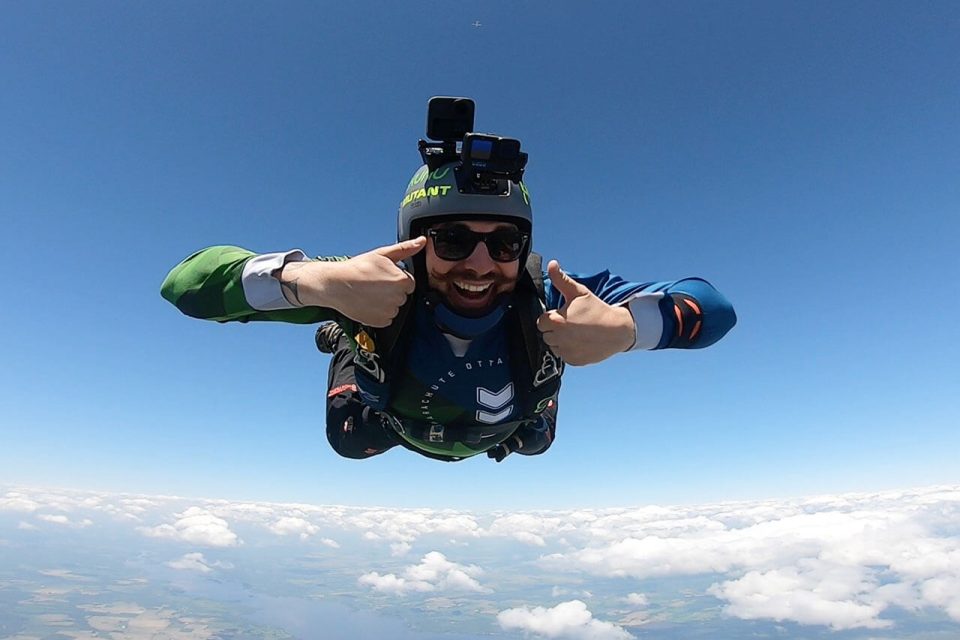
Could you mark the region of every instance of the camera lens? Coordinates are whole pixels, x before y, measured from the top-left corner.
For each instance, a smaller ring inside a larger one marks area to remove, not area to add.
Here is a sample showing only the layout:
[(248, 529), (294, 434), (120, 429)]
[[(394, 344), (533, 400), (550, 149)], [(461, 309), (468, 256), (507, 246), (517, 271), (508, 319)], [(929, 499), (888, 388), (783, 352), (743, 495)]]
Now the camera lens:
[(518, 157), (520, 152), (520, 141), (515, 139), (504, 138), (500, 140), (498, 152), (499, 156), (505, 159), (514, 159)]

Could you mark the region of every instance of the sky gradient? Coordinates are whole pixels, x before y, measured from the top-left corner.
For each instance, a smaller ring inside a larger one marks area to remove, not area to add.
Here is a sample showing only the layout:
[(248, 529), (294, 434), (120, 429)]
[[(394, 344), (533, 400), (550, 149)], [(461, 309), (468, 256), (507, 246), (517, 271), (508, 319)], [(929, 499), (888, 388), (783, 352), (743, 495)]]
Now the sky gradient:
[[(960, 377), (956, 336), (960, 186), (960, 5), (946, 2), (615, 3), (566, 7), (544, 2), (422, 3), (415, 9), (391, 3), (30, 3), (0, 6), (0, 245), (6, 269), (5, 308), (0, 335), (0, 483), (325, 504), (492, 508), (567, 508), (698, 502), (917, 486), (958, 481)], [(734, 303), (740, 323), (722, 342), (704, 351), (631, 353), (565, 374), (556, 443), (546, 456), (441, 464), (398, 450), (364, 463), (340, 459), (327, 446), (322, 422), (327, 357), (315, 352), (310, 326), (206, 324), (183, 316), (159, 297), (160, 282), (177, 261), (210, 244), (236, 244), (261, 253), (298, 248), (310, 254), (356, 254), (394, 241), (398, 200), (419, 162), (415, 142), (424, 135), (426, 100), (433, 95), (466, 95), (477, 100), (477, 129), (520, 138), (530, 157), (527, 176), (535, 214), (534, 249), (569, 270), (588, 273), (605, 269), (639, 282), (704, 276)]]

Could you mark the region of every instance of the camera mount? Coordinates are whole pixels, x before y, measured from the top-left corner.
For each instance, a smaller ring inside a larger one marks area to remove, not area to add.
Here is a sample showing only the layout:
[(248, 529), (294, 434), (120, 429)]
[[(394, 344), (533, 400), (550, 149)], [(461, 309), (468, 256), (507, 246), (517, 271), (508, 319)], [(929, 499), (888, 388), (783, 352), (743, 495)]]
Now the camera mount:
[(475, 107), (475, 102), (469, 98), (447, 97), (432, 97), (428, 103), (427, 126), (427, 138), (436, 142), (420, 139), (418, 146), (422, 159), (431, 171), (451, 162), (460, 161), (460, 165), (456, 170), (460, 192), (499, 194), (507, 192), (505, 181), (520, 182), (529, 155), (519, 149), (521, 144), (518, 139), (473, 132)]

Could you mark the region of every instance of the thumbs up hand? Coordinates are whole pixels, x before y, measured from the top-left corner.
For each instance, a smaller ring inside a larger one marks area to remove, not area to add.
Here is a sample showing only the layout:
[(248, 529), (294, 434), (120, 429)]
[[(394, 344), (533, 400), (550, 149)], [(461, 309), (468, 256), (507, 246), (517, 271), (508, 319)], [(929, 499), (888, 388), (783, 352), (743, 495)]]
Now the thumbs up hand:
[(375, 249), (341, 262), (293, 262), (285, 265), (278, 275), (285, 294), (295, 304), (333, 308), (359, 323), (374, 327), (388, 327), (415, 288), (414, 276), (396, 264), (420, 252), (426, 244), (426, 237), (420, 237)]
[(537, 322), (538, 329), (543, 333), (544, 340), (557, 355), (572, 365), (585, 365), (599, 362), (631, 347), (635, 339), (635, 327), (632, 315), (627, 307), (609, 305), (596, 296), (584, 285), (578, 282), (562, 271), (557, 260), (551, 260), (548, 265), (548, 275), (554, 287), (563, 295), (564, 303), (558, 310), (549, 310), (540, 316)]
[(398, 262), (411, 257), (423, 249), (427, 238), (421, 237), (378, 248), (337, 264), (341, 267), (337, 278), (338, 303), (337, 310), (356, 321), (372, 327), (387, 327), (416, 288), (412, 274), (398, 266)]

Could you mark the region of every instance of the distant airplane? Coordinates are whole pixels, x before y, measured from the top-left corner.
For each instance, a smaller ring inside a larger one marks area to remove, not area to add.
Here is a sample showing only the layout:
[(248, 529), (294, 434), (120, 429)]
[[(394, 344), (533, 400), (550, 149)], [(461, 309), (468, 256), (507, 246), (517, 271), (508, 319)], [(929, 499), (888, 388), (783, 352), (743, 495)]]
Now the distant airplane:
[(471, 24), (475, 27), (478, 28), (482, 26), (482, 23), (478, 20)]

